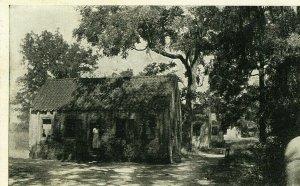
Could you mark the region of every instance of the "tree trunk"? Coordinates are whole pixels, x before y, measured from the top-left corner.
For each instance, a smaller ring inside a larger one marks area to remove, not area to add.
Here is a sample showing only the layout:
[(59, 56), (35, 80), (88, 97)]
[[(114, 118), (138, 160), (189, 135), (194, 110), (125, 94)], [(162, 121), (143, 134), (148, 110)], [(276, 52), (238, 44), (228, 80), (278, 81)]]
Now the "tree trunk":
[(190, 151), (192, 150), (192, 139), (193, 133), (192, 118), (193, 114), (192, 103), (192, 97), (193, 93), (192, 89), (193, 79), (191, 69), (187, 69), (188, 84), (187, 89), (186, 101), (187, 109), (186, 126), (185, 133), (186, 131), (186, 138), (187, 150)]
[(264, 65), (261, 61), (259, 67), (259, 114), (259, 119), (259, 138), (260, 142), (265, 143), (266, 141), (266, 123), (265, 108), (266, 102), (265, 97), (265, 78)]

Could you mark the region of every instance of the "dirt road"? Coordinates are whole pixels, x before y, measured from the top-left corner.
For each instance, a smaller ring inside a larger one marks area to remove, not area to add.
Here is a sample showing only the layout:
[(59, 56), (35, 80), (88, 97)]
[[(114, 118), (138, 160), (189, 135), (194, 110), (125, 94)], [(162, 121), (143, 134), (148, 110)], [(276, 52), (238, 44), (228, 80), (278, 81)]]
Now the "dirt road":
[(218, 163), (221, 157), (197, 156), (194, 156), (184, 159), (181, 163), (169, 165), (156, 165), (132, 163), (99, 163), (95, 162), (83, 163), (77, 163), (63, 162), (52, 160), (11, 159), (9, 159), (9, 185), (92, 185), (227, 185), (230, 177)]

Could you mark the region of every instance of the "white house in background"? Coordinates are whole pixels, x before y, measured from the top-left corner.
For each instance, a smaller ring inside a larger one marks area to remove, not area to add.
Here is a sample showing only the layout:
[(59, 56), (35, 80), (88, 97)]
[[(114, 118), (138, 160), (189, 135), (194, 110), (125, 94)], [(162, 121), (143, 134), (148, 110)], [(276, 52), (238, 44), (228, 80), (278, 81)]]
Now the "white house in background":
[(196, 104), (194, 109), (195, 119), (193, 123), (193, 146), (198, 149), (203, 148), (209, 148), (216, 147), (223, 143), (224, 141), (223, 133), (221, 129), (220, 123), (217, 119), (216, 113), (211, 112), (210, 110), (206, 111), (203, 110), (199, 104)]

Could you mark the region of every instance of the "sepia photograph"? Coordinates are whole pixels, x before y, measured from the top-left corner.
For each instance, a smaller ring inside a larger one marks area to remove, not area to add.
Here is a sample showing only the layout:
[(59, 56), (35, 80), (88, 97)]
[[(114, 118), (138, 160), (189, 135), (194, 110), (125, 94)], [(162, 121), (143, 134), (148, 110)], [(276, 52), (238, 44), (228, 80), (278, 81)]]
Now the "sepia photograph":
[(298, 6), (232, 6), (174, 5), (9, 5), (9, 107), (8, 142), (8, 185), (196, 185), (241, 185), (300, 186), (300, 2)]

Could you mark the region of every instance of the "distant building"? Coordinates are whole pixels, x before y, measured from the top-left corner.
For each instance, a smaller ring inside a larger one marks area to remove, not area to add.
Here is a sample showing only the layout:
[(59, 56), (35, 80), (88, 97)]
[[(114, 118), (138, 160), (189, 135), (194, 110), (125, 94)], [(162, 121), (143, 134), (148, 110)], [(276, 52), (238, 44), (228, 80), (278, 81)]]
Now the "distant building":
[(227, 128), (226, 133), (224, 136), (224, 140), (227, 141), (233, 141), (241, 139), (241, 133), (240, 131), (237, 127), (233, 126), (235, 127), (231, 127)]
[(60, 147), (54, 150), (57, 157), (65, 156), (66, 152), (75, 159), (90, 158), (129, 161), (154, 161), (171, 162), (180, 160), (181, 136), (181, 119), (180, 96), (177, 77), (173, 76), (151, 76), (147, 77), (92, 78), (70, 79), (48, 79), (34, 99), (30, 113), (29, 135), (30, 141), (31, 157), (40, 157), (42, 147), (39, 147), (44, 144), (56, 144)]
[(258, 128), (257, 123), (245, 119), (245, 116), (242, 116), (237, 122), (237, 124), (239, 127), (241, 131), (241, 137), (258, 137)]
[(211, 111), (209, 110), (205, 110), (201, 109), (201, 105), (197, 104), (195, 106), (194, 112), (195, 118), (194, 116), (193, 129), (193, 146), (196, 148), (200, 148), (198, 149), (205, 148), (217, 147), (219, 146), (224, 142), (223, 133), (221, 129), (220, 123), (221, 122), (217, 121), (216, 113), (209, 112)]

